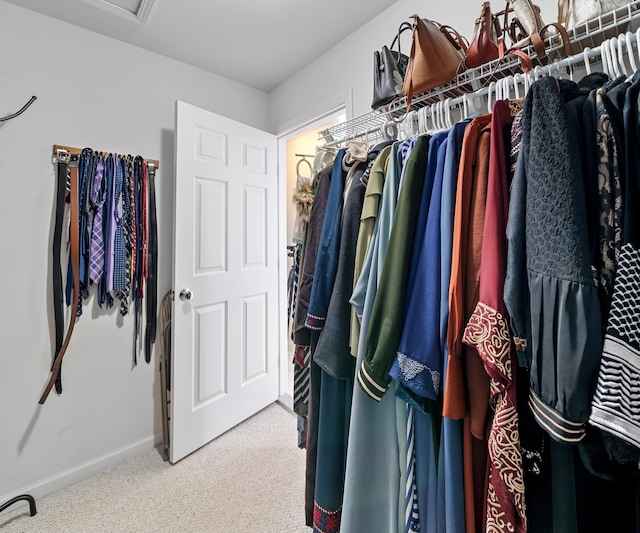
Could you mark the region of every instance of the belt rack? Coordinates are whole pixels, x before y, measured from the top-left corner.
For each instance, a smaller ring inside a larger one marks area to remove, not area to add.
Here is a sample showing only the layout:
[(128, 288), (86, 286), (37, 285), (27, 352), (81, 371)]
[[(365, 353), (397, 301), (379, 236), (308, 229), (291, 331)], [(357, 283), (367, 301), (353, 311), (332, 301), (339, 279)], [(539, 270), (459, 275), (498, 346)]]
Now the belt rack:
[[(59, 160), (63, 160), (72, 156), (77, 156), (81, 155), (83, 148), (72, 147), (61, 145), (53, 144), (53, 162), (55, 163)], [(153, 164), (156, 170), (159, 168), (159, 164), (158, 160), (150, 159), (144, 159), (145, 164)], [(116, 153), (114, 152), (105, 152), (108, 153)]]
[[(603, 41), (627, 32), (637, 32), (634, 37), (637, 46), (640, 40), (640, 0), (633, 0), (626, 5), (588, 21), (577, 25), (568, 31), (572, 56), (562, 58), (563, 42), (556, 36), (548, 37), (545, 42), (547, 54), (552, 57), (559, 57), (559, 61), (543, 65), (537, 65), (534, 70), (536, 77), (556, 72), (556, 69), (578, 65), (592, 59), (600, 59), (602, 52), (600, 45)], [(448, 103), (450, 110), (458, 107), (470, 100), (487, 95), (497, 79), (518, 75), (524, 80), (518, 57), (496, 60), (463, 72), (450, 82), (434, 89), (413, 96), (411, 109), (415, 110), (436, 104)], [(398, 99), (388, 106), (366, 113), (320, 132), (318, 138), (323, 142), (323, 146), (333, 147), (354, 139), (365, 137), (385, 136), (384, 128), (391, 120), (402, 117), (406, 109), (406, 97)], [(536, 63), (533, 45), (522, 50)]]

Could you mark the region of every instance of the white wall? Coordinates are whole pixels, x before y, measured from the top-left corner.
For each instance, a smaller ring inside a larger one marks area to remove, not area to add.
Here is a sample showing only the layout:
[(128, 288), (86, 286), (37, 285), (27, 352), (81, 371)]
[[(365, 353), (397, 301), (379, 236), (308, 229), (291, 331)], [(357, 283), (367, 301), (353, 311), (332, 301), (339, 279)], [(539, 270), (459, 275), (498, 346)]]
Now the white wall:
[[(270, 93), (270, 123), (273, 131), (279, 131), (282, 125), (303, 114), (308, 110), (348, 90), (353, 89), (353, 116), (369, 112), (373, 93), (373, 52), (385, 45), (390, 45), (401, 23), (414, 14), (451, 26), (470, 41), (482, 4), (482, 0), (451, 0), (444, 2), (417, 0), (399, 0), (390, 7)], [(546, 24), (557, 20), (557, 2), (550, 0), (538, 0), (533, 2), (540, 7), (542, 19)], [(402, 39), (403, 53), (410, 54), (410, 32), (405, 32)], [(502, 1), (495, 1), (490, 4), (494, 12), (500, 11), (506, 4)], [(314, 31), (322, 31), (321, 27)]]
[(16, 111), (34, 94), (38, 99), (21, 117), (0, 124), (0, 254), (0, 284), (3, 302), (0, 308), (0, 503), (24, 489), (37, 497), (126, 455), (152, 445), (154, 436), (161, 433), (157, 361), (132, 368), (133, 319), (120, 317), (116, 310), (102, 312), (91, 298), (75, 328), (63, 367), (63, 395), (52, 393), (43, 407), (37, 403), (49, 375), (53, 337), (51, 290), (51, 251), (55, 179), (51, 156), (53, 143), (140, 155), (161, 161), (157, 182), (159, 229), (159, 301), (171, 286), (174, 143), (174, 103), (176, 98), (262, 129), (268, 128), (268, 95), (186, 65), (34, 13), (0, 0), (0, 117)]
[[(39, 98), (22, 116), (0, 125), (0, 248), (3, 260), (0, 267), (0, 285), (4, 299), (0, 313), (0, 503), (19, 492), (30, 492), (37, 497), (150, 445), (161, 429), (157, 365), (142, 363), (131, 369), (132, 319), (119, 317), (116, 310), (100, 311), (91, 299), (76, 327), (63, 367), (63, 395), (52, 393), (44, 407), (36, 405), (49, 374), (53, 334), (51, 298), (51, 250), (55, 177), (50, 155), (53, 143), (135, 154), (161, 160), (157, 183), (160, 243), (159, 298), (171, 287), (173, 124), (174, 103), (176, 98), (262, 129), (284, 131), (281, 126), (347, 93), (353, 94), (353, 115), (369, 112), (372, 93), (372, 51), (390, 43), (400, 23), (414, 13), (451, 25), (469, 38), (481, 4), (480, 0), (451, 0), (447, 3), (401, 0), (268, 95), (220, 77), (43, 16), (0, 0), (0, 116), (16, 111), (34, 94)], [(557, 6), (550, 0), (538, 0), (545, 22), (554, 20)]]

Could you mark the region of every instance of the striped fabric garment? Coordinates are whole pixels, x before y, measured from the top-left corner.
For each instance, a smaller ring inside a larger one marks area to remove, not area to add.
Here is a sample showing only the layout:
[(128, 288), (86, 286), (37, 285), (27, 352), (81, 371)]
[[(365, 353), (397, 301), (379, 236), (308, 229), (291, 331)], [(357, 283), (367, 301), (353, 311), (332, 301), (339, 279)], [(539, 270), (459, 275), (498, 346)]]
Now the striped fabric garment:
[(414, 408), (408, 403), (406, 409), (407, 423), (407, 466), (406, 489), (405, 512), (406, 521), (405, 532), (408, 533), (420, 531), (420, 523), (418, 505), (418, 499), (416, 483), (415, 458)]
[(630, 244), (624, 244), (622, 250), (616, 274), (615, 286), (596, 390), (592, 405), (591, 424), (613, 434), (636, 447), (640, 447), (640, 252)]

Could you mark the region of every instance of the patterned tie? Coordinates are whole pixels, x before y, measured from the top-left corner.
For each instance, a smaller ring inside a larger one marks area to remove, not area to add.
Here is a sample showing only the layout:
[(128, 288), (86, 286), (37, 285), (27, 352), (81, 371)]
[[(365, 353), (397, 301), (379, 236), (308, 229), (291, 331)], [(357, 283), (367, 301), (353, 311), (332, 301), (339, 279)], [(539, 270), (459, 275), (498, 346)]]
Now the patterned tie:
[(114, 234), (114, 256), (112, 296), (120, 296), (125, 289), (127, 273), (126, 268), (126, 246), (123, 223), (124, 221), (124, 205), (126, 196), (123, 195), (124, 161), (120, 156), (116, 156), (115, 179), (114, 204), (115, 236)]
[(120, 288), (119, 294), (120, 302), (120, 312), (123, 317), (128, 314), (129, 306), (129, 299), (131, 287), (131, 274), (132, 254), (133, 240), (132, 242), (133, 231), (132, 226), (133, 222), (132, 217), (132, 203), (131, 190), (133, 173), (132, 156), (128, 155), (125, 160), (124, 156), (121, 160), (123, 174), (122, 179), (122, 211), (120, 225), (122, 232), (123, 245), (124, 249), (123, 284)]
[(99, 283), (104, 271), (104, 254), (103, 221), (103, 207), (105, 199), (104, 188), (104, 161), (101, 157), (97, 164), (93, 185), (91, 199), (94, 209), (94, 217), (91, 238), (89, 273), (90, 280), (94, 283)]

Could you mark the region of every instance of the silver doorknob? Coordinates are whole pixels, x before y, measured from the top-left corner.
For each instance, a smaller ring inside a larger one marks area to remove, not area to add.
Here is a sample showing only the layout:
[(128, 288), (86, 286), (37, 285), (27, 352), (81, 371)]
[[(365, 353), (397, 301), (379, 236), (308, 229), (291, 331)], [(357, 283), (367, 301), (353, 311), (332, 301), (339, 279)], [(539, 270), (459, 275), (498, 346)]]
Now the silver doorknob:
[(180, 300), (185, 301), (189, 300), (192, 298), (193, 294), (191, 290), (187, 288), (180, 290), (179, 296)]

